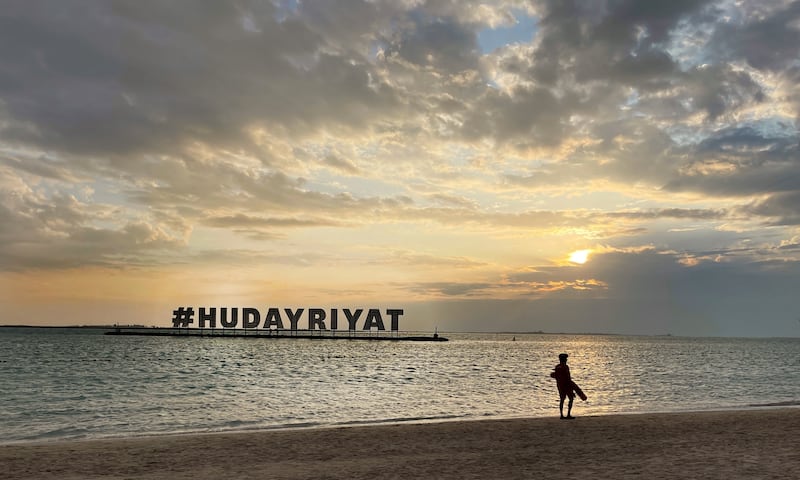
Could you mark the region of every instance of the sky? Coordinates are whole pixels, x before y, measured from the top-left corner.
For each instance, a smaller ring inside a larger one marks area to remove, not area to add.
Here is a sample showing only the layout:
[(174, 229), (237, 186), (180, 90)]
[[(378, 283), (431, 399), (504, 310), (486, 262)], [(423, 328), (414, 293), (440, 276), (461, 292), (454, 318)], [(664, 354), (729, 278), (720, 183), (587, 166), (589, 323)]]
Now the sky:
[(715, 336), (800, 336), (800, 1), (469, 1), (465, 0), (185, 1), (10, 1), (0, 14), (0, 324), (61, 325), (127, 323), (167, 326), (177, 307), (403, 308), (400, 330), (586, 332)]

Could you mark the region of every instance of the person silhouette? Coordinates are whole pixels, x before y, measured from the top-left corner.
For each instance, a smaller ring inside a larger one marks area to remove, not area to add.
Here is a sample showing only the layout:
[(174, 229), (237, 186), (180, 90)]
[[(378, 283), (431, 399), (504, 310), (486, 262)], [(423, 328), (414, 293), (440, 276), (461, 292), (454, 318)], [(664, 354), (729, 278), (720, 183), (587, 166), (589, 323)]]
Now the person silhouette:
[[(559, 364), (555, 366), (554, 371), (549, 375), (556, 380), (560, 399), (559, 407), (561, 419), (575, 419), (571, 414), (576, 390), (583, 400), (587, 399), (583, 393), (572, 380), (569, 367), (567, 364), (568, 353), (561, 353), (559, 356)], [(565, 399), (569, 398), (567, 415), (565, 417), (563, 411)]]

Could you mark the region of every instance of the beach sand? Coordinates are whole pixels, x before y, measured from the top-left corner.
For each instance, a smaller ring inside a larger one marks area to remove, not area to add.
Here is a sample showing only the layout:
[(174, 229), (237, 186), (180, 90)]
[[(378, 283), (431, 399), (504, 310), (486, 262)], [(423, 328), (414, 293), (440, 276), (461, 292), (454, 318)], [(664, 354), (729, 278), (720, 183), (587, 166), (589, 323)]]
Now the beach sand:
[(794, 408), (686, 413), (597, 416), (565, 420), (550, 418), (469, 421), (189, 435), (33, 444), (0, 445), (0, 479), (337, 479), (514, 479), (518, 478), (551, 479), (700, 478), (707, 479), (800, 479), (800, 409)]

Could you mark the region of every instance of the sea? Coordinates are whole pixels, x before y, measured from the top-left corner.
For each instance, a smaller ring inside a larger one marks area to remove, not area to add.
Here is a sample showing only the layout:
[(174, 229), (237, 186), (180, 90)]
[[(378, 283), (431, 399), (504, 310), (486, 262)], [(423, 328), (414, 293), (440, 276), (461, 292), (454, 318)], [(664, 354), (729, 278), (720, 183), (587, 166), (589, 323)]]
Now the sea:
[(558, 416), (558, 394), (551, 373), (561, 352), (568, 353), (572, 377), (588, 396), (587, 401), (575, 400), (575, 416), (800, 406), (800, 338), (698, 338), (654, 336), (526, 334), (472, 334), (440, 332), (449, 342), (404, 342), (304, 339), (106, 336), (103, 329), (0, 327), (0, 444), (193, 433), (481, 419)]

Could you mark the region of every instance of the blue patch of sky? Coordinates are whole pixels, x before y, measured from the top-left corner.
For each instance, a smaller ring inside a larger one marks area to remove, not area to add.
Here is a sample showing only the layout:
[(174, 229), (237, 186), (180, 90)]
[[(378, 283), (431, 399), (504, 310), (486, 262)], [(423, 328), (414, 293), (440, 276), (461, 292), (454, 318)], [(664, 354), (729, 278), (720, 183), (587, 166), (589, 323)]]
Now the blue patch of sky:
[(749, 127), (753, 129), (763, 136), (773, 138), (794, 138), (799, 134), (793, 118), (773, 116), (771, 117), (766, 117), (742, 124), (743, 127)]
[[(705, 23), (699, 23), (691, 19), (684, 19), (678, 25), (676, 29), (672, 32), (671, 39), (664, 50), (677, 62), (681, 69), (685, 71), (704, 64), (714, 64), (719, 62), (718, 53), (708, 47), (717, 26), (710, 24), (708, 19)], [(747, 20), (746, 13), (738, 1), (734, 0), (723, 0), (713, 5), (716, 12), (713, 16), (715, 23), (722, 23), (736, 25), (741, 25)]]
[(712, 64), (717, 61), (713, 52), (709, 51), (708, 44), (713, 34), (714, 29), (709, 24), (696, 24), (684, 19), (672, 33), (670, 41), (664, 46), (664, 50), (678, 65), (681, 70), (686, 71), (704, 64)]
[[(750, 128), (765, 138), (781, 139), (794, 138), (797, 136), (797, 129), (792, 118), (776, 116), (772, 116), (745, 121), (727, 128), (733, 129)], [(670, 137), (674, 141), (680, 146), (688, 146), (696, 144), (718, 133), (712, 130), (700, 129), (694, 126), (678, 124), (666, 128), (665, 131)]]
[(369, 49), (368, 59), (373, 61), (377, 59), (379, 52), (385, 51), (389, 45), (385, 41), (379, 40), (375, 40), (370, 43), (370, 51)]
[(241, 18), (241, 24), (243, 29), (248, 32), (255, 33), (260, 32), (259, 28), (256, 25), (254, 20), (252, 16), (246, 15)]
[(629, 110), (636, 107), (638, 105), (640, 98), (638, 90), (634, 88), (631, 88), (622, 108), (626, 110)]
[(512, 25), (502, 25), (495, 28), (487, 28), (478, 32), (478, 43), (482, 53), (486, 54), (494, 51), (507, 45), (531, 43), (538, 29), (538, 18), (536, 17), (527, 15), (524, 11), (518, 10), (512, 12), (517, 22)]
[(274, 1), (275, 9), (274, 17), (276, 21), (281, 22), (294, 15), (298, 11), (299, 7), (299, 0), (278, 0)]
[(665, 128), (665, 133), (679, 146), (687, 146), (698, 143), (709, 136), (709, 132), (691, 125), (677, 124)]

